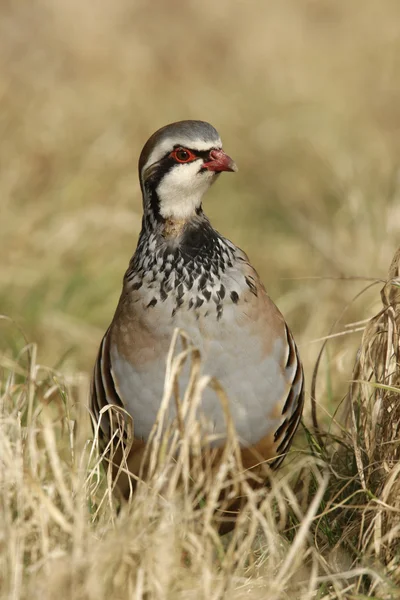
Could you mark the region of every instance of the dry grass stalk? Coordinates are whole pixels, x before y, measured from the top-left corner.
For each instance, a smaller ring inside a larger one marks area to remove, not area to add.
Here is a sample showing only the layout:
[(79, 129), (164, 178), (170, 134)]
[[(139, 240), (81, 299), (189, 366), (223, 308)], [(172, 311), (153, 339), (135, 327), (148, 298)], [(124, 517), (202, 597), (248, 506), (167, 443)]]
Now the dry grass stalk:
[(400, 346), (400, 247), (394, 257), (389, 270), (388, 279), (381, 291), (382, 308), (366, 327), (355, 365), (350, 395), (352, 407), (353, 440), (358, 462), (359, 474), (367, 498), (359, 539), (359, 549), (364, 555), (372, 554), (389, 565), (394, 576), (400, 583), (400, 559), (398, 550), (400, 543)]

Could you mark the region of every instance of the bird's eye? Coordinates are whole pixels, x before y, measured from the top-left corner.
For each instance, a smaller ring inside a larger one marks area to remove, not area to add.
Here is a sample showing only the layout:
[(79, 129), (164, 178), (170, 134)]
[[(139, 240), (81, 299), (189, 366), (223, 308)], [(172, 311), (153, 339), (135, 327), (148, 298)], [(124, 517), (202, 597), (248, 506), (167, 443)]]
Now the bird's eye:
[(170, 156), (180, 163), (186, 163), (191, 161), (195, 159), (196, 157), (190, 150), (183, 148), (176, 148), (171, 154)]

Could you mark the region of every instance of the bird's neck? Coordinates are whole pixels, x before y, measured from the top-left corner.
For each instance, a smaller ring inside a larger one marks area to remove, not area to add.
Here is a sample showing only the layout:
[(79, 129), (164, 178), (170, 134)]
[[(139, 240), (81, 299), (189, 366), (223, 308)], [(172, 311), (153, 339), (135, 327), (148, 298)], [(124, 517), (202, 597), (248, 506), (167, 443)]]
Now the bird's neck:
[(142, 185), (144, 216), (143, 226), (150, 231), (154, 230), (158, 231), (166, 225), (166, 228), (169, 233), (180, 231), (185, 223), (189, 223), (205, 217), (202, 207), (202, 199), (204, 191), (189, 193), (187, 196), (180, 193), (163, 194), (160, 186), (156, 187), (153, 181), (153, 185)]
[(224, 271), (227, 266), (232, 266), (233, 256), (233, 246), (226, 240), (213, 228), (202, 210), (190, 219), (172, 219), (154, 220), (145, 214), (137, 248), (130, 264), (129, 271), (132, 277), (135, 274), (142, 276), (147, 272), (155, 271), (170, 263), (170, 271), (181, 271), (184, 266), (187, 271), (204, 272), (206, 276), (212, 272)]
[(150, 195), (144, 194), (144, 211), (142, 223), (141, 237), (151, 236), (156, 238), (160, 244), (165, 243), (175, 245), (179, 245), (186, 242), (192, 231), (196, 231), (197, 235), (203, 231), (212, 230), (211, 224), (203, 211), (201, 203), (188, 213), (183, 215), (181, 211), (167, 216), (163, 216), (160, 211), (160, 202), (154, 189)]
[(188, 253), (191, 255), (206, 252), (209, 246), (215, 244), (221, 236), (214, 230), (209, 220), (201, 208), (188, 218), (177, 218), (173, 217), (157, 219), (151, 217), (151, 215), (145, 214), (142, 221), (142, 228), (139, 239), (139, 246), (152, 238), (153, 242), (152, 247), (156, 250), (163, 248), (168, 249), (179, 249), (184, 253)]

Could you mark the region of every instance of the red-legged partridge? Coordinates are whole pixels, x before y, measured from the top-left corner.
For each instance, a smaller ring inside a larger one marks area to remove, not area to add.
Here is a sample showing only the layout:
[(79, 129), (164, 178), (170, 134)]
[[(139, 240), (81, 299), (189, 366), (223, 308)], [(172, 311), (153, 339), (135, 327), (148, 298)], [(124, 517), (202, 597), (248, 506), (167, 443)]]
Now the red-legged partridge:
[[(152, 135), (143, 148), (139, 162), (139, 175), (143, 198), (143, 220), (138, 245), (124, 278), (122, 293), (113, 319), (101, 343), (95, 367), (91, 395), (91, 407), (96, 419), (107, 404), (123, 407), (133, 418), (134, 439), (128, 462), (131, 472), (138, 475), (146, 441), (154, 424), (163, 394), (167, 354), (175, 327), (184, 329), (201, 354), (203, 373), (214, 377), (220, 382), (229, 400), (230, 413), (240, 442), (244, 467), (248, 469), (259, 463), (261, 457), (273, 467), (279, 465), (288, 449), (301, 417), (303, 405), (303, 372), (295, 342), (282, 315), (269, 296), (245, 253), (213, 228), (202, 208), (203, 196), (222, 171), (237, 171), (235, 163), (223, 150), (218, 132), (210, 124), (200, 121), (182, 121), (165, 126)], [(217, 445), (223, 446), (226, 432), (226, 417), (221, 403), (213, 390), (205, 389), (200, 406)], [(102, 415), (99, 431), (104, 444), (110, 440), (110, 420), (107, 413)], [(123, 495), (129, 495), (130, 485), (125, 475), (117, 482)], [(175, 403), (170, 402), (170, 418), (175, 417)]]

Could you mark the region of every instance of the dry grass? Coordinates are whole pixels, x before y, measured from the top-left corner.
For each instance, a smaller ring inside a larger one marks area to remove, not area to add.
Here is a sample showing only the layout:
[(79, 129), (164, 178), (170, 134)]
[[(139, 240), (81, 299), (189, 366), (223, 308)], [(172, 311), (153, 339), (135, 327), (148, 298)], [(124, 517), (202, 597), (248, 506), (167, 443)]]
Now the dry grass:
[[(3, 2), (0, 7), (0, 211), (0, 312), (9, 318), (0, 321), (1, 370), (0, 451), (0, 593), (2, 598), (261, 598), (399, 598), (399, 342), (398, 262), (386, 273), (399, 240), (400, 12), (397, 0), (354, 2), (323, 0), (163, 2), (35, 0), (28, 2)], [(131, 507), (118, 513), (106, 475), (101, 471), (91, 442), (87, 404), (88, 377), (100, 339), (115, 306), (122, 276), (140, 227), (140, 201), (135, 162), (145, 140), (156, 127), (180, 118), (202, 118), (211, 121), (222, 134), (226, 149), (238, 162), (241, 172), (218, 182), (205, 206), (217, 228), (245, 248), (297, 336), (310, 388), (323, 337), (332, 335), (322, 354), (314, 387), (320, 431), (313, 431), (309, 401), (295, 450), (266, 491), (249, 493), (250, 501), (234, 535), (222, 541), (215, 533), (214, 509), (220, 486), (242, 481), (233, 450), (213, 488), (208, 473), (196, 472), (208, 502), (196, 501), (187, 459), (188, 446), (199, 447), (196, 425), (165, 442), (149, 485), (140, 485)], [(177, 463), (170, 459), (174, 444), (183, 450)]]
[[(206, 442), (200, 435), (201, 428), (194, 415), (204, 386), (216, 383), (199, 373), (199, 352), (189, 346), (177, 355), (173, 344), (167, 365), (165, 392), (149, 446), (150, 468), (146, 483), (140, 482), (130, 505), (123, 505), (118, 515), (110, 475), (102, 472), (96, 447), (97, 437), (88, 443), (85, 429), (86, 391), (76, 382), (65, 386), (57, 373), (36, 364), (36, 346), (27, 347), (15, 363), (3, 359), (2, 411), (0, 445), (2, 476), (1, 585), (4, 598), (52, 598), (61, 593), (64, 598), (252, 598), (325, 598), (369, 598), (390, 599), (399, 597), (400, 572), (399, 469), (398, 359), (399, 345), (399, 250), (382, 293), (384, 304), (381, 313), (367, 324), (355, 369), (357, 380), (350, 384), (347, 406), (354, 422), (351, 433), (344, 430), (336, 437), (321, 431), (309, 439), (309, 451), (292, 452), (288, 468), (277, 474), (270, 474), (268, 487), (254, 492), (244, 479), (235, 434), (231, 427), (225, 454), (216, 472), (198, 457)], [(247, 503), (232, 534), (221, 539), (217, 532), (223, 492), (246, 495)], [(192, 360), (192, 380), (184, 398), (174, 398), (175, 382), (185, 360)], [(178, 401), (178, 422), (161, 436), (167, 407), (170, 401)]]

